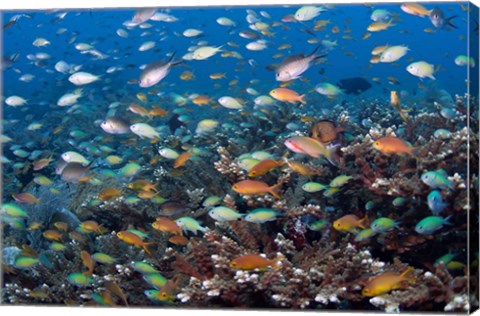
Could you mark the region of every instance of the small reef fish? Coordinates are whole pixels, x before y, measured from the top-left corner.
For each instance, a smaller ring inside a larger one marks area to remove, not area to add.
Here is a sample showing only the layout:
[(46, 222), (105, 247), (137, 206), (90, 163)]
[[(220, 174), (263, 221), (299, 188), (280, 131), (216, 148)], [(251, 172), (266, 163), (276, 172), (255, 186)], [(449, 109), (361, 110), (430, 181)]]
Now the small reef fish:
[(431, 10), (428, 10), (423, 6), (419, 4), (415, 3), (403, 3), (401, 6), (402, 11), (409, 14), (422, 17), (427, 16), (429, 16), (431, 12)]
[(402, 154), (404, 153), (409, 155), (413, 155), (413, 147), (408, 145), (405, 141), (396, 137), (387, 136), (377, 140), (373, 143), (373, 147), (381, 152), (385, 154)]
[(386, 272), (372, 278), (368, 282), (362, 290), (362, 295), (369, 297), (377, 296), (388, 293), (393, 290), (398, 289), (402, 287), (402, 283), (406, 281), (414, 282), (416, 280), (405, 276), (410, 272), (414, 270), (410, 267), (400, 274), (393, 272)]
[(356, 233), (358, 228), (364, 229), (366, 228), (363, 223), (365, 222), (367, 218), (359, 219), (356, 215), (350, 214), (348, 214), (338, 219), (333, 222), (333, 228), (337, 230), (338, 231), (342, 231)]
[(149, 245), (154, 244), (154, 242), (144, 242), (141, 237), (131, 232), (125, 231), (121, 231), (117, 233), (117, 237), (121, 240), (128, 244), (133, 245), (133, 246), (143, 248), (146, 253), (150, 255), (152, 255), (151, 254), (150, 250), (146, 247)]
[(447, 218), (443, 218), (438, 216), (429, 216), (421, 220), (415, 227), (415, 231), (420, 234), (423, 235), (430, 235), (432, 234), (443, 227), (443, 225), (454, 225), (449, 221), (452, 216), (453, 215), (449, 215)]
[(283, 255), (279, 254), (276, 258), (272, 259), (267, 259), (259, 255), (253, 254), (247, 254), (236, 257), (230, 261), (230, 267), (240, 270), (245, 270), (249, 271), (257, 269), (261, 270), (265, 270), (267, 267), (271, 266), (276, 269), (280, 268), (277, 263), (281, 261), (281, 260), (285, 258)]
[(439, 169), (435, 171), (428, 171), (423, 173), (420, 178), (421, 178), (422, 182), (429, 186), (430, 188), (435, 189), (442, 189), (440, 190), (446, 189), (455, 190), (453, 182), (448, 179), (448, 176), (444, 169)]
[(144, 88), (148, 88), (153, 86), (158, 83), (168, 75), (171, 67), (176, 65), (181, 62), (174, 62), (173, 59), (176, 54), (171, 54), (171, 55), (167, 62), (157, 62), (147, 65), (141, 74), (138, 82), (140, 87)]
[(219, 206), (212, 209), (208, 212), (208, 215), (216, 221), (218, 222), (231, 221), (241, 220), (242, 219), (244, 215), (239, 213), (232, 209), (224, 206)]
[(158, 217), (152, 225), (153, 228), (159, 231), (179, 235), (183, 234), (182, 233), (182, 228), (174, 221), (168, 218), (164, 217)]
[(248, 175), (250, 177), (258, 177), (263, 175), (278, 167), (283, 165), (285, 162), (282, 160), (266, 159), (261, 161), (260, 161), (254, 165), (250, 170), (249, 168)]
[(268, 208), (259, 208), (249, 212), (249, 213), (245, 215), (244, 220), (248, 222), (256, 223), (260, 223), (261, 224), (266, 222), (273, 221), (277, 219), (277, 217), (281, 215), (281, 212)]
[(196, 235), (198, 231), (200, 231), (204, 233), (209, 230), (209, 229), (210, 228), (201, 226), (200, 223), (193, 218), (186, 216), (185, 217), (181, 217), (176, 220), (175, 221), (178, 226), (185, 232), (189, 231), (195, 234)]
[(301, 74), (302, 74), (310, 68), (312, 61), (327, 56), (324, 54), (316, 55), (320, 48), (319, 45), (311, 54), (306, 56), (303, 54), (293, 55), (285, 58), (276, 70), (276, 80), (285, 82), (299, 78)]
[(296, 92), (292, 90), (285, 88), (277, 88), (272, 90), (271, 90), (269, 94), (275, 99), (283, 102), (287, 102), (293, 104), (297, 104), (295, 103), (299, 102), (303, 104), (306, 104), (306, 101), (304, 99), (305, 95), (300, 95)]
[(264, 182), (260, 181), (250, 180), (243, 180), (232, 185), (232, 189), (236, 192), (243, 195), (260, 195), (265, 193), (269, 193), (277, 199), (280, 199), (280, 194), (279, 196), (281, 184), (277, 184), (272, 186), (270, 186)]
[(399, 226), (398, 222), (386, 217), (382, 217), (375, 220), (371, 223), (370, 228), (376, 232), (377, 233), (383, 233), (388, 232), (394, 229), (395, 228), (399, 228)]

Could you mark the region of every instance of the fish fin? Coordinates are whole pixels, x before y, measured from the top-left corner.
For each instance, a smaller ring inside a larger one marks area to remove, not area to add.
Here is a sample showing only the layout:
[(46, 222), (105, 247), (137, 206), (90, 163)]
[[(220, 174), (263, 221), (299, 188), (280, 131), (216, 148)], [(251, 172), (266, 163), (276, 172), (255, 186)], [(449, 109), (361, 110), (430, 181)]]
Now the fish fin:
[(280, 268), (283, 267), (279, 264), (281, 260), (285, 259), (285, 256), (282, 254), (278, 254), (276, 258), (273, 259), (273, 263), (272, 267), (276, 270), (282, 269)]
[(300, 96), (299, 100), (302, 104), (306, 104), (306, 101), (304, 100), (305, 96), (305, 94), (304, 94)]
[(338, 145), (330, 147), (328, 147), (326, 148), (325, 153), (325, 157), (328, 161), (331, 164), (336, 167), (338, 167), (339, 161), (339, 157), (337, 153), (337, 148), (340, 146)]
[[(414, 270), (414, 268), (410, 266), (411, 267), (408, 267), (405, 271), (400, 274), (400, 277), (404, 277), (409, 273)], [(405, 278), (405, 280), (407, 280), (415, 282), (416, 280), (413, 278)]]
[(359, 227), (363, 229), (364, 229), (368, 228), (364, 226), (364, 222), (367, 221), (368, 221), (368, 215), (365, 215), (362, 219), (358, 221)]
[(453, 224), (449, 221), (452, 217), (454, 215), (450, 215), (448, 216), (443, 220), (443, 224), (446, 225), (452, 226)]
[(275, 197), (276, 199), (280, 199), (280, 192), (282, 184), (283, 183), (279, 183), (275, 185), (274, 185), (269, 188), (269, 193)]
[(433, 75), (434, 74), (428, 76), (428, 77), (433, 80), (437, 80), (436, 79)]
[(458, 16), (457, 15), (447, 18), (446, 22), (449, 26), (453, 28), (458, 29), (458, 27), (452, 23), (452, 20)]
[(147, 254), (151, 256), (152, 256), (151, 252), (150, 251), (147, 247), (148, 246), (154, 244), (154, 242), (144, 242), (142, 245), (142, 247)]

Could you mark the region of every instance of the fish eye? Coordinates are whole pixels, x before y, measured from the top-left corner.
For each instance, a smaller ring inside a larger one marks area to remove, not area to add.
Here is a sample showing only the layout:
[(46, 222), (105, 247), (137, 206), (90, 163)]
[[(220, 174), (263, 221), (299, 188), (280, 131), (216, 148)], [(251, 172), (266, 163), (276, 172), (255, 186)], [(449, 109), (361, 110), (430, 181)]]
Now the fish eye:
[(166, 292), (162, 292), (161, 295), (161, 296), (165, 298), (167, 295), (167, 293)]

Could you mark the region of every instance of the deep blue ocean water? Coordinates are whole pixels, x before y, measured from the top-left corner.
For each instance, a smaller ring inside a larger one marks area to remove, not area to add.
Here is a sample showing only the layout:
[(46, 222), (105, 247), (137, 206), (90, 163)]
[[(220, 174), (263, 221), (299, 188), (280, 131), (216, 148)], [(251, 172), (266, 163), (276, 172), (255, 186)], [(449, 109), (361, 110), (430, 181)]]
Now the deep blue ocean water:
[[(302, 75), (310, 81), (309, 89), (322, 82), (336, 83), (339, 79), (352, 77), (379, 78), (381, 82), (367, 93), (380, 97), (388, 97), (389, 89), (415, 91), (419, 83), (427, 84), (431, 79), (420, 80), (404, 70), (411, 61), (426, 60), (440, 70), (435, 74), (437, 87), (446, 88), (449, 93), (463, 95), (466, 91), (467, 67), (456, 66), (453, 59), (460, 54), (467, 55), (469, 40), (467, 25), (468, 16), (459, 4), (441, 3), (427, 3), (428, 8), (438, 6), (447, 17), (458, 15), (453, 21), (458, 28), (449, 30), (440, 29), (433, 33), (425, 32), (426, 28), (435, 29), (428, 17), (420, 17), (404, 13), (397, 4), (354, 5), (336, 5), (313, 20), (302, 23), (283, 23), (288, 29), (281, 26), (270, 28), (276, 36), (264, 38), (268, 41), (268, 48), (262, 51), (249, 51), (244, 46), (252, 40), (239, 37), (238, 32), (249, 29), (246, 19), (246, 9), (251, 8), (258, 12), (264, 10), (270, 15), (271, 19), (260, 17), (262, 21), (269, 23), (278, 22), (285, 15), (295, 13), (298, 7), (265, 6), (251, 7), (234, 7), (174, 8), (166, 10), (179, 19), (171, 23), (150, 21), (153, 27), (149, 29), (132, 28), (127, 39), (120, 37), (114, 32), (133, 16), (134, 10), (115, 9), (71, 11), (61, 20), (55, 22), (57, 12), (25, 12), (30, 16), (20, 18), (19, 22), (5, 31), (3, 40), (4, 56), (20, 53), (13, 67), (4, 72), (4, 96), (19, 95), (28, 99), (33, 112), (40, 108), (34, 104), (42, 104), (42, 112), (59, 97), (75, 87), (66, 80), (67, 76), (51, 70), (57, 61), (64, 60), (69, 64), (82, 65), (82, 71), (103, 75), (102, 80), (90, 85), (89, 89), (125, 90), (132, 95), (143, 90), (135, 85), (126, 85), (127, 80), (139, 77), (141, 65), (167, 59), (166, 54), (174, 52), (180, 57), (199, 40), (205, 41), (214, 46), (224, 45), (225, 49), (238, 51), (244, 57), (243, 62), (253, 58), (258, 66), (241, 65), (232, 67), (232, 63), (239, 60), (232, 58), (222, 58), (218, 55), (204, 61), (189, 61), (185, 63), (196, 77), (195, 81), (181, 81), (178, 75), (187, 68), (174, 68), (164, 81), (162, 91), (183, 94), (201, 93), (213, 97), (222, 95), (221, 89), (214, 89), (208, 75), (213, 72), (225, 72), (228, 80), (239, 79), (238, 87), (247, 87), (250, 79), (258, 79), (265, 90), (260, 93), (265, 94), (276, 86), (274, 72), (264, 69), (268, 65), (281, 62), (282, 58), (273, 59), (272, 55), (279, 52), (289, 55), (302, 53), (310, 54), (318, 44), (308, 44), (307, 39), (316, 37), (320, 40), (337, 41), (338, 45), (328, 52), (327, 63), (313, 67)], [(371, 50), (377, 45), (408, 45), (410, 52), (393, 65), (389, 63), (369, 64)], [(399, 18), (387, 31), (374, 32), (365, 40), (361, 39), (371, 21), (370, 16), (374, 9), (386, 9)], [(110, 56), (104, 60), (95, 60), (88, 54), (82, 55), (72, 46), (80, 42), (90, 43), (99, 51)], [(45, 52), (51, 55), (43, 67), (36, 67), (26, 56), (37, 52)], [(324, 31), (314, 31), (314, 37), (303, 30), (312, 28), (316, 20), (330, 20)], [(193, 39), (180, 36), (186, 28), (197, 28), (204, 32), (201, 36)], [(214, 21), (221, 16), (229, 17), (238, 24), (232, 28), (219, 25)], [(148, 40), (157, 41), (156, 48), (143, 52), (137, 51), (140, 44)], [(38, 37), (46, 38), (53, 44), (43, 47), (33, 47), (32, 42)], [(32, 82), (26, 83), (17, 80), (23, 72), (37, 76)], [(110, 74), (105, 74), (105, 70), (112, 66), (120, 66), (126, 69)], [(387, 80), (389, 76), (395, 77), (401, 83), (393, 87)], [(278, 45), (291, 44), (292, 48), (277, 52)], [(19, 109), (5, 108), (6, 118)], [(14, 14), (6, 12), (3, 17), (6, 23)], [(238, 48), (226, 46), (229, 41), (239, 44)], [(61, 28), (67, 28), (66, 32), (60, 35), (54, 33)], [(341, 31), (335, 34), (330, 31), (335, 25)], [(145, 31), (150, 32), (148, 36), (140, 36)], [(349, 35), (353, 39), (343, 39), (344, 35)], [(73, 44), (67, 42), (75, 36)], [(325, 71), (319, 75), (320, 67)]]

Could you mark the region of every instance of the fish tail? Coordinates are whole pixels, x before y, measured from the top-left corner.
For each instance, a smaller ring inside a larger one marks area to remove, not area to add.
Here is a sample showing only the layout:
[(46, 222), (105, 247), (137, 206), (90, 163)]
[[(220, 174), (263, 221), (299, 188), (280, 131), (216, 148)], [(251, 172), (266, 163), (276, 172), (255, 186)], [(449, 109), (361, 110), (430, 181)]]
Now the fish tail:
[(280, 199), (280, 192), (282, 184), (283, 183), (279, 183), (270, 187), (268, 192), (272, 195), (277, 199)]
[(457, 15), (447, 18), (446, 23), (450, 26), (456, 29), (458, 28), (457, 26), (452, 23), (452, 20), (458, 16)]
[(401, 273), (400, 277), (404, 279), (405, 280), (411, 281), (412, 282), (416, 282), (416, 279), (412, 277), (413, 278), (405, 278), (405, 276), (409, 273), (415, 269), (412, 267), (408, 267), (405, 271)]
[(447, 216), (443, 221), (443, 224), (446, 225), (452, 226), (453, 225), (450, 221), (450, 219), (451, 219), (453, 215), (451, 215)]
[(304, 94), (299, 97), (299, 101), (303, 104), (306, 104), (306, 101), (304, 100), (305, 96), (305, 94)]
[(366, 229), (366, 226), (364, 224), (367, 220), (368, 222), (368, 215), (365, 215), (362, 219), (358, 221), (358, 226), (363, 229)]
[(339, 162), (339, 157), (337, 152), (337, 148), (340, 146), (336, 145), (338, 146), (334, 146), (326, 148), (325, 153), (325, 157), (333, 166), (337, 167)]
[(272, 267), (276, 270), (278, 270), (282, 268), (281, 264), (279, 264), (281, 260), (285, 259), (285, 256), (282, 254), (278, 254), (276, 258), (272, 259), (272, 265), (273, 263)]
[(152, 256), (151, 252), (150, 251), (147, 247), (148, 246), (154, 244), (154, 242), (144, 242), (142, 245), (142, 247), (147, 254), (151, 256)]

